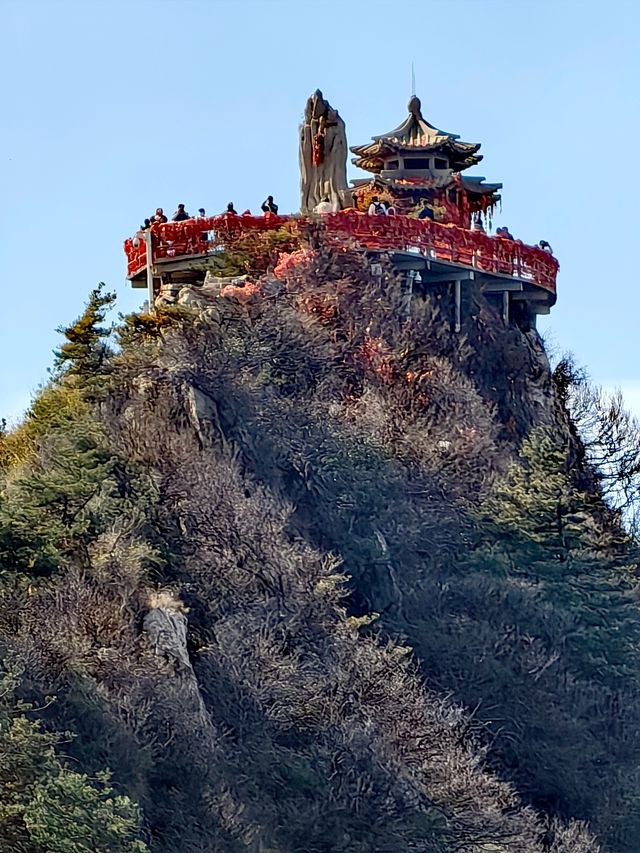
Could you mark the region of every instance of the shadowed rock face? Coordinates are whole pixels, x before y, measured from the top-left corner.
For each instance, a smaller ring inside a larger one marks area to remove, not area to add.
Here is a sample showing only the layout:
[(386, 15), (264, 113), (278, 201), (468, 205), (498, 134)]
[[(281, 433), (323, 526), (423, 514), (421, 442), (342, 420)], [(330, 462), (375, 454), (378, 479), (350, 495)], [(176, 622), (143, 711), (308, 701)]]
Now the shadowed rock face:
[(187, 649), (187, 618), (182, 612), (174, 608), (160, 607), (155, 607), (145, 615), (143, 626), (157, 655), (164, 655), (169, 659), (174, 660), (178, 666), (187, 671), (192, 670)]
[(300, 127), (299, 155), (301, 179), (301, 212), (310, 213), (319, 202), (328, 197), (336, 209), (343, 207), (347, 186), (346, 168), (347, 146), (345, 125), (343, 120), (324, 98), (319, 89), (307, 101), (303, 122)]

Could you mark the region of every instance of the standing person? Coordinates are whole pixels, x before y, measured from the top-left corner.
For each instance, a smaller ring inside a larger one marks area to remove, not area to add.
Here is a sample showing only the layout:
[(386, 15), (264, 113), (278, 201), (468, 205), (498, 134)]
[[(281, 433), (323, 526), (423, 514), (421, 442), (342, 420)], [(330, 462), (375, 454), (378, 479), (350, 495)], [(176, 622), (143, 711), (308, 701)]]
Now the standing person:
[(261, 209), (265, 214), (269, 213), (277, 215), (278, 211), (278, 206), (274, 202), (273, 196), (269, 195), (265, 201), (261, 204)]
[[(209, 239), (209, 231), (208, 230), (200, 232), (200, 239), (201, 243), (207, 243)], [(201, 220), (206, 218), (205, 212), (205, 208), (200, 208), (197, 213), (196, 220)]]
[(229, 202), (227, 205), (225, 213), (233, 214), (234, 215), (238, 215), (237, 212), (234, 207), (233, 202)]
[(185, 204), (179, 204), (177, 209), (172, 218), (172, 221), (177, 222), (181, 221), (185, 221), (191, 218), (189, 214), (185, 210)]
[(384, 205), (380, 203), (378, 196), (373, 196), (370, 204), (368, 210), (368, 215), (385, 215), (385, 210)]
[(434, 216), (433, 210), (428, 206), (428, 200), (424, 198), (422, 200), (422, 206), (417, 215), (418, 219), (422, 220), (427, 218), (433, 220)]
[(544, 240), (540, 240), (539, 243), (539, 247), (544, 251), (551, 255), (554, 253), (553, 252), (552, 248), (548, 242)]
[(145, 218), (143, 225), (141, 225), (139, 230), (143, 231), (148, 230), (150, 229), (151, 225), (151, 221), (149, 218)]
[(165, 223), (169, 221), (166, 216), (163, 212), (163, 208), (157, 208), (154, 216), (153, 217), (153, 223)]

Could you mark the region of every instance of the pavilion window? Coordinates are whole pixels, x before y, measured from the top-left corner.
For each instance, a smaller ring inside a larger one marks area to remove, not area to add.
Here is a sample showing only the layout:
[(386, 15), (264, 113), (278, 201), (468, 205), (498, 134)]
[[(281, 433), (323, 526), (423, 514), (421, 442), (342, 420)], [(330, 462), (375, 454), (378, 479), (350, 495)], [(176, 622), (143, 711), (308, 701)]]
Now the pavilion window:
[(399, 160), (392, 160), (387, 162), (386, 169), (389, 170), (398, 170), (399, 168)]
[(431, 169), (431, 158), (421, 158), (416, 157), (412, 158), (404, 158), (404, 168), (407, 170), (426, 170)]
[(448, 169), (449, 165), (447, 160), (443, 158), (435, 158), (435, 168), (438, 169)]

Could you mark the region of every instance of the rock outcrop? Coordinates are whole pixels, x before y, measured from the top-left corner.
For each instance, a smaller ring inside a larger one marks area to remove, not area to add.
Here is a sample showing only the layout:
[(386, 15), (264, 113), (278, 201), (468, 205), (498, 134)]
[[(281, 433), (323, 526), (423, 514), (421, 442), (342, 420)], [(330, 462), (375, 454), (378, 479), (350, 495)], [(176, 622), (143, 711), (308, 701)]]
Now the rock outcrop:
[(307, 101), (303, 122), (300, 127), (299, 155), (301, 179), (301, 212), (310, 213), (318, 203), (328, 198), (336, 210), (349, 205), (345, 200), (348, 190), (346, 171), (347, 147), (345, 123), (324, 97), (319, 89)]

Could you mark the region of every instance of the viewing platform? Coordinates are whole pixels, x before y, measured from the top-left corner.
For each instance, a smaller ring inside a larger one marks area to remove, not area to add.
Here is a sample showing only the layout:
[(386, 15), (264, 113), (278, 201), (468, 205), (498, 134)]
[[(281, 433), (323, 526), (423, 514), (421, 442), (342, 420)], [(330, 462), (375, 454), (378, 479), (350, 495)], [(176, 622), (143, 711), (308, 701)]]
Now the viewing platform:
[(506, 294), (505, 303), (510, 299), (526, 300), (531, 314), (545, 314), (556, 301), (557, 260), (541, 248), (527, 245), (519, 241), (428, 219), (420, 220), (403, 216), (376, 216), (349, 210), (325, 215), (258, 216), (226, 214), (155, 225), (125, 241), (128, 277), (133, 287), (153, 289), (156, 294), (165, 279), (196, 283), (204, 278), (208, 260), (215, 254), (232, 248), (237, 241), (248, 234), (283, 229), (301, 237), (311, 228), (324, 232), (329, 245), (354, 248), (371, 253), (387, 252), (398, 270), (418, 272), (423, 283), (451, 281), (459, 288), (462, 281), (476, 280), (485, 292)]
[[(548, 313), (556, 301), (556, 281), (559, 265), (545, 241), (534, 247), (514, 238), (505, 226), (492, 236), (486, 233), (501, 197), (502, 184), (466, 172), (481, 161), (480, 143), (463, 142), (458, 134), (442, 130), (424, 118), (420, 99), (413, 93), (405, 119), (391, 131), (373, 136), (371, 142), (351, 147), (353, 165), (369, 174), (347, 183), (347, 144), (345, 122), (318, 89), (308, 98), (299, 132), (300, 214), (280, 216), (271, 196), (260, 206), (265, 216), (239, 215), (232, 209), (218, 216), (155, 223), (124, 243), (131, 286), (147, 289), (151, 307), (162, 289), (203, 284), (206, 274), (217, 267), (220, 255), (238, 249), (240, 256), (250, 236), (273, 231), (272, 249), (281, 244), (303, 246), (319, 237), (332, 248), (360, 250), (368, 259), (373, 277), (381, 274), (380, 255), (386, 256), (402, 279), (409, 298), (437, 291), (449, 293), (453, 307), (452, 328), (462, 330), (463, 284), (473, 283), (464, 293), (465, 298), (480, 290), (489, 304), (500, 311), (504, 320), (535, 327), (536, 315)], [(183, 204), (174, 215), (178, 220), (185, 216)]]

